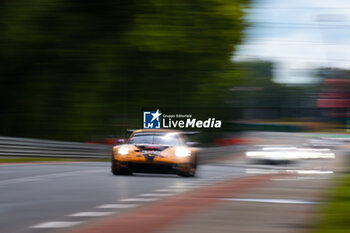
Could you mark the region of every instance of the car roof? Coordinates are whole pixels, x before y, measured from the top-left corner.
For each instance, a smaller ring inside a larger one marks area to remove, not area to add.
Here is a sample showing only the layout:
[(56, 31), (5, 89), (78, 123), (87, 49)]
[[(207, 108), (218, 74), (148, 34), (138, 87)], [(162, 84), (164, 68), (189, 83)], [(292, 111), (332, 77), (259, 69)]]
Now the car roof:
[(148, 132), (146, 133), (150, 132), (151, 134), (151, 132), (160, 133), (179, 133), (180, 135), (181, 131), (172, 129), (137, 129), (139, 130), (134, 130), (133, 133), (137, 133)]

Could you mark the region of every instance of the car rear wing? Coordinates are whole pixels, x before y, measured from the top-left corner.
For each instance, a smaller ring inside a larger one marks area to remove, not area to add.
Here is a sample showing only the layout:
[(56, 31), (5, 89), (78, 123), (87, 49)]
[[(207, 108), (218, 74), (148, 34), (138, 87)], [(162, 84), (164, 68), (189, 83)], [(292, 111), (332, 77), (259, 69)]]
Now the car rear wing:
[[(199, 131), (181, 131), (178, 133), (189, 136), (199, 134)], [(126, 129), (127, 134), (128, 133), (132, 133), (138, 129)]]
[(132, 133), (137, 130), (135, 129), (126, 129), (126, 132), (131, 133)]
[(181, 134), (190, 136), (193, 135), (199, 134), (199, 131), (182, 131)]

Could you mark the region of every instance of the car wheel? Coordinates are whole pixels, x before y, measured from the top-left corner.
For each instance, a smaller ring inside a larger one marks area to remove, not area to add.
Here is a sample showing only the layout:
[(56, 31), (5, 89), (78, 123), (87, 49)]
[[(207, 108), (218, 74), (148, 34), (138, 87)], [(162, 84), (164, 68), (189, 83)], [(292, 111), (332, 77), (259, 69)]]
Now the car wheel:
[(113, 175), (132, 175), (132, 172), (129, 170), (121, 169), (120, 166), (114, 158), (112, 158), (112, 160), (111, 171)]
[(187, 170), (189, 171), (183, 172), (179, 172), (178, 175), (184, 177), (194, 177), (196, 173), (196, 171), (197, 163), (195, 162), (193, 163), (191, 163), (191, 165), (189, 169)]
[(132, 175), (132, 173), (133, 172), (124, 170), (118, 169), (111, 169), (112, 174), (115, 175)]

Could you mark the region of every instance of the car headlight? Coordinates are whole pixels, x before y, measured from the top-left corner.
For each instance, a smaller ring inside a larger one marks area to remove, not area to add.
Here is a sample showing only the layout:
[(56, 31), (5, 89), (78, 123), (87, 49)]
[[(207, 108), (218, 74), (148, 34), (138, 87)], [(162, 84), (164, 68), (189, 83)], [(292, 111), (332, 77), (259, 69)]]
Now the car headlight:
[(126, 146), (122, 146), (118, 148), (118, 154), (123, 155), (127, 155), (128, 153), (128, 147)]
[(188, 149), (184, 147), (179, 147), (175, 149), (175, 156), (178, 157), (187, 157), (191, 155), (191, 151)]

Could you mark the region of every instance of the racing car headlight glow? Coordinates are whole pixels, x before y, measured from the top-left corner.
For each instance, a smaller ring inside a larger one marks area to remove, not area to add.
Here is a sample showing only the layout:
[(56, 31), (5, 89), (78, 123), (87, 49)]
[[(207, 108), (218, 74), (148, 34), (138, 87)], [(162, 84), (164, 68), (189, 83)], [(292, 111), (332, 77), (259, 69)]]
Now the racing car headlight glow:
[(187, 157), (191, 155), (191, 151), (188, 149), (184, 147), (180, 147), (176, 148), (175, 152), (175, 156), (180, 157)]
[(128, 153), (128, 147), (126, 146), (122, 146), (118, 148), (118, 154), (123, 155), (127, 155)]

